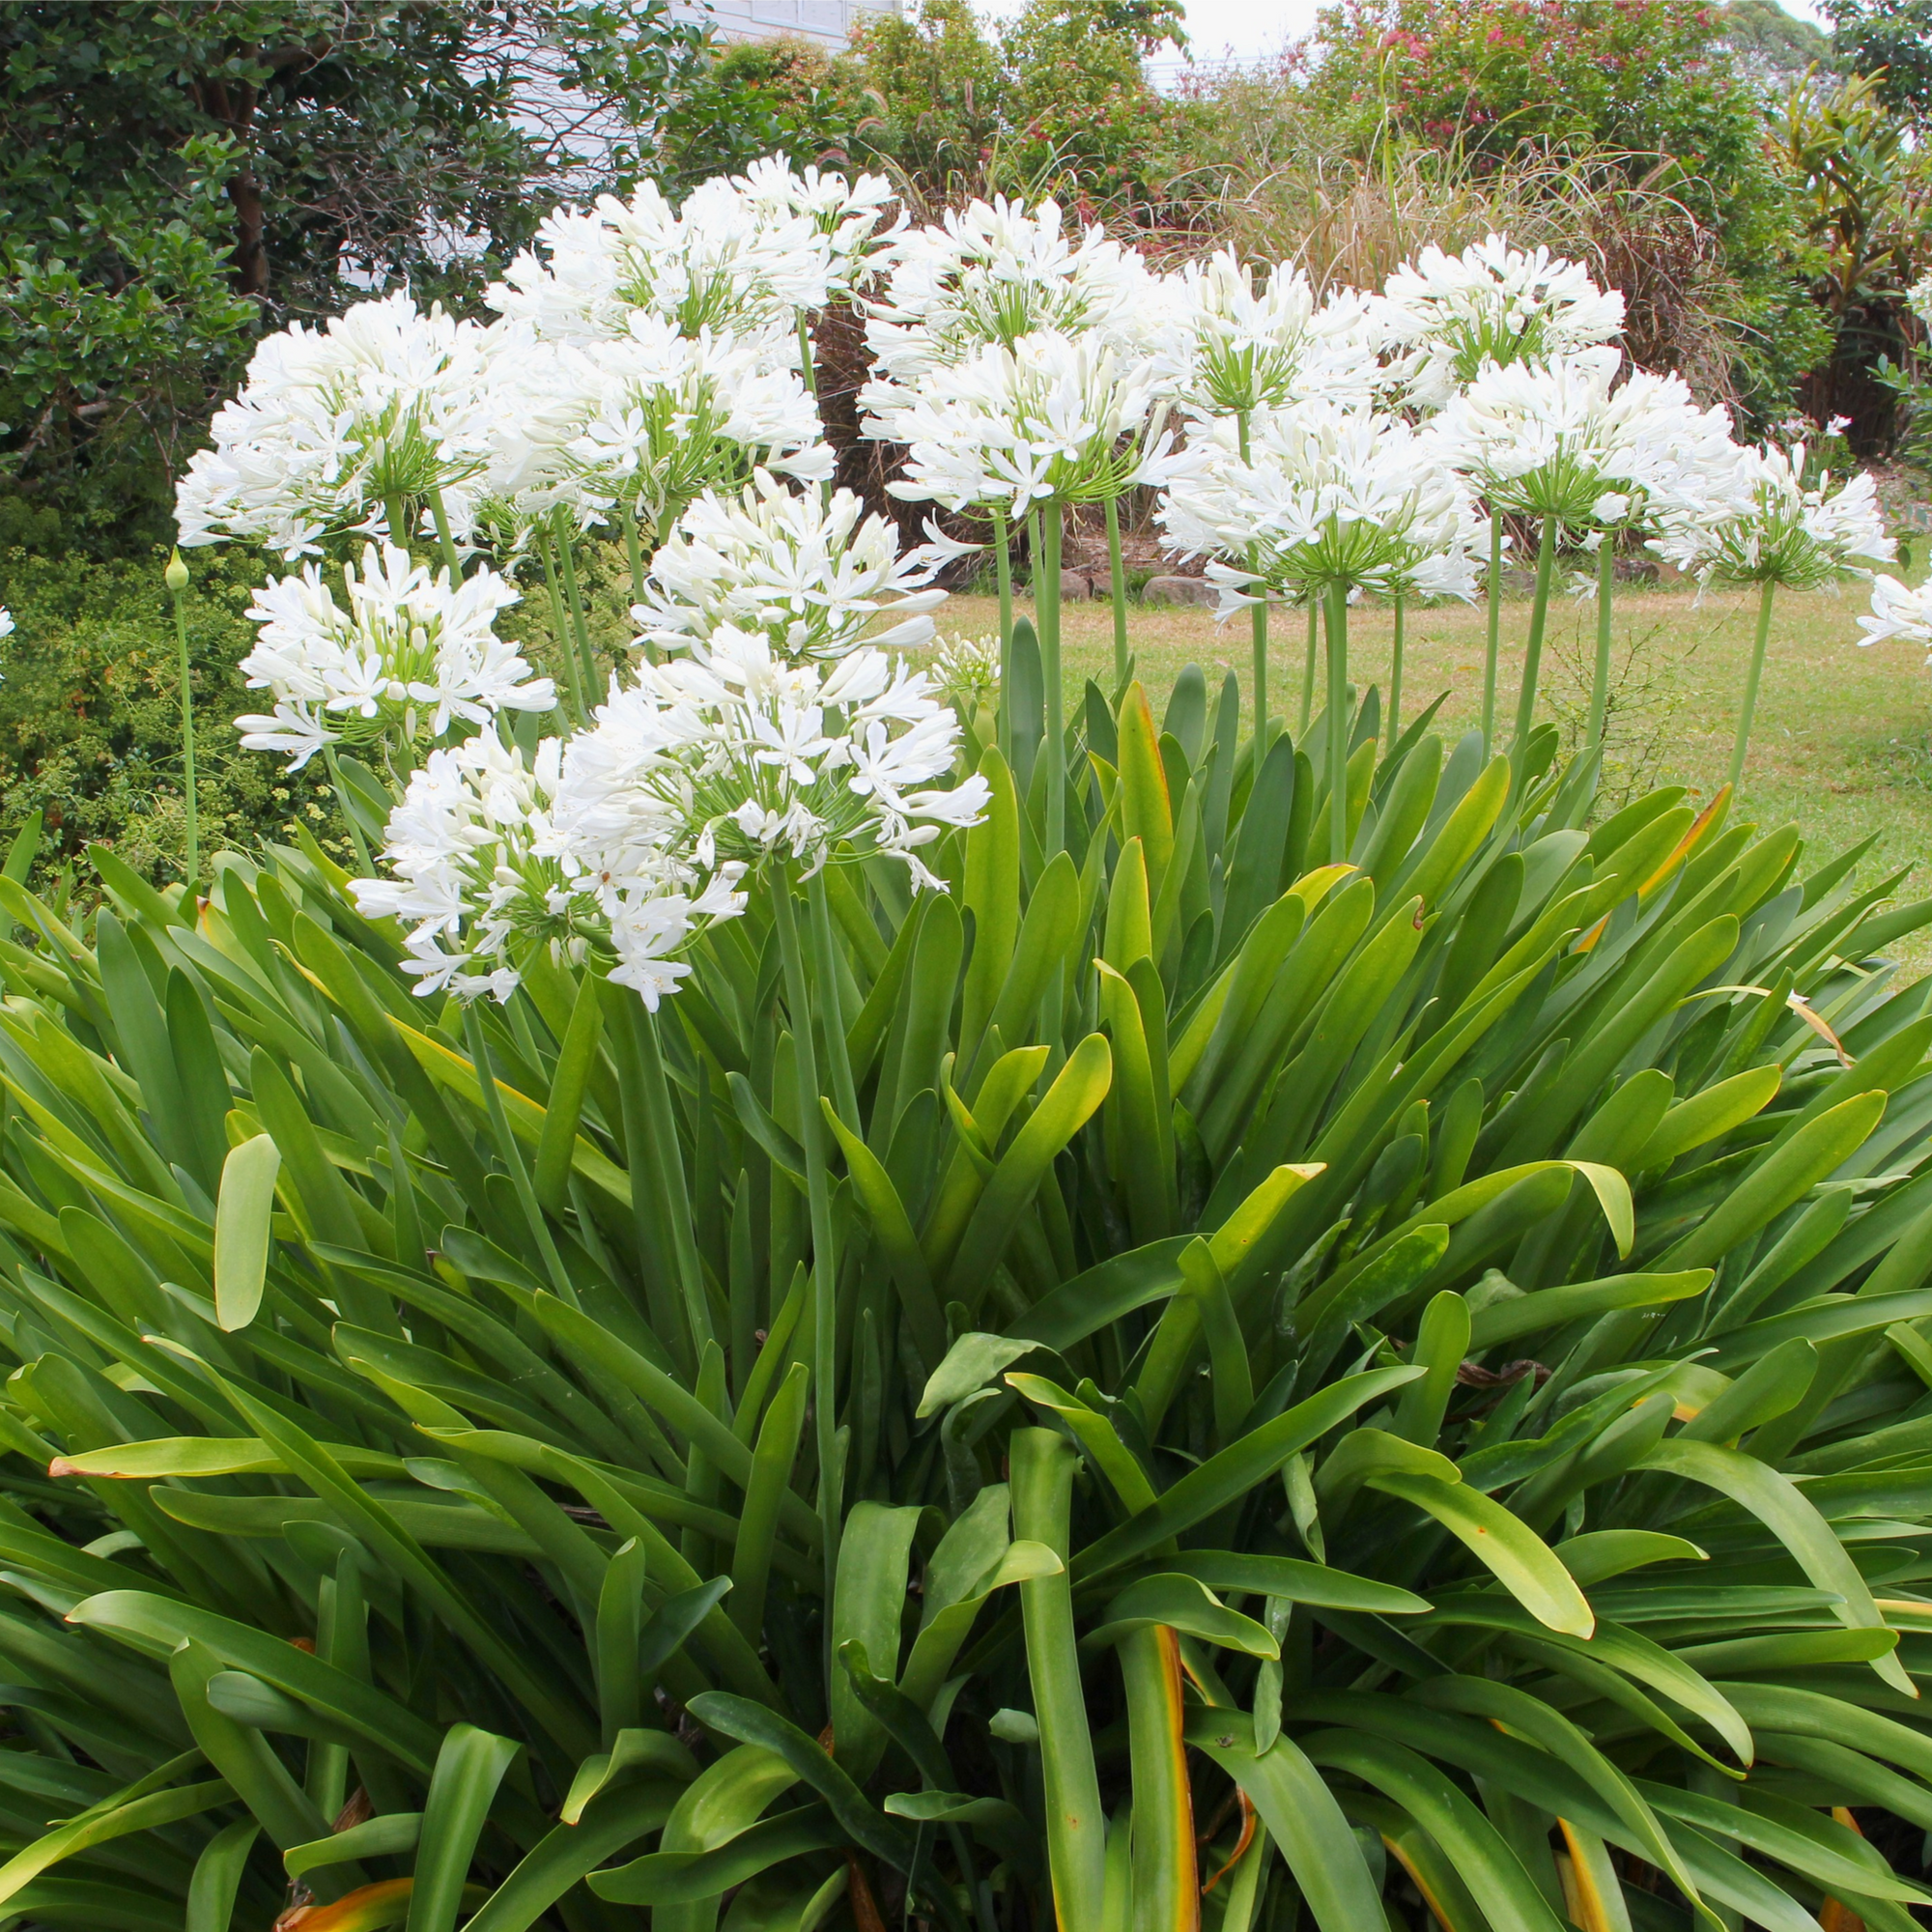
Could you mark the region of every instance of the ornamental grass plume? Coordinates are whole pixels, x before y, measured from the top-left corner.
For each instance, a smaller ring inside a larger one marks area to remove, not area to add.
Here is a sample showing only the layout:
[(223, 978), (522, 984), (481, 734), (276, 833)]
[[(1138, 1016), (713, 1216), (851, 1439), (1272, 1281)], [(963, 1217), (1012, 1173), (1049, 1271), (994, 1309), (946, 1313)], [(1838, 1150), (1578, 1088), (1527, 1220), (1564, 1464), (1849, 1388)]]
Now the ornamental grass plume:
[(1659, 494), (1659, 534), (1649, 545), (1661, 557), (1705, 583), (1759, 586), (1757, 622), (1730, 765), (1729, 781), (1734, 788), (1743, 777), (1767, 646), (1774, 595), (1779, 586), (1804, 591), (1834, 587), (1848, 579), (1864, 579), (1895, 554), (1895, 543), (1887, 535), (1872, 478), (1861, 471), (1834, 486), (1829, 471), (1808, 479), (1804, 444), (1784, 447), (1769, 443), (1740, 450), (1731, 466), (1684, 474), (1679, 491)]

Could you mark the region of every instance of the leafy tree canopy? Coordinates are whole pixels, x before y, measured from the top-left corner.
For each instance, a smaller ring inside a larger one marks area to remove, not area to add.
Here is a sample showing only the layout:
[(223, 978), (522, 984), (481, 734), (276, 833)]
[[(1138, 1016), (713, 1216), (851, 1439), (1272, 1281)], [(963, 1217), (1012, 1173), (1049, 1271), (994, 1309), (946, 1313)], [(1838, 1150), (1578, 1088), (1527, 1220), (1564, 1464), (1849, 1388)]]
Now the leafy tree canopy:
[(408, 281), (423, 296), (462, 301), (528, 236), (565, 176), (631, 166), (626, 130), (643, 125), (702, 40), (698, 29), (671, 22), (667, 0), (163, 0), (140, 7), (30, 0), (0, 12), (0, 463), (27, 498), (57, 499), (84, 525), (117, 523), (164, 495), (183, 441), (259, 327), (339, 309), (349, 288)]

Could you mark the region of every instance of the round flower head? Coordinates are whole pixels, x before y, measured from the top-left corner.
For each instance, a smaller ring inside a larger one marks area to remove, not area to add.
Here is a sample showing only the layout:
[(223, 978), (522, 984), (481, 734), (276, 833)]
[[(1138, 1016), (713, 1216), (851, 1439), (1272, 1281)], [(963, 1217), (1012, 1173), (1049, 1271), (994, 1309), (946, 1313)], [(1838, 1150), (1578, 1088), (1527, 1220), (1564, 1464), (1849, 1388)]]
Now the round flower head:
[(866, 270), (887, 186), (868, 176), (852, 187), (834, 176), (794, 177), (776, 162), (736, 181), (715, 178), (695, 189), (679, 212), (648, 182), (626, 200), (606, 194), (588, 211), (560, 211), (539, 228), (536, 248), (521, 252), (486, 298), (500, 314), (553, 339), (605, 339), (624, 334), (638, 310), (663, 317), (686, 335), (793, 327), (798, 313), (818, 310)]
[(1806, 484), (1804, 445), (1786, 449), (1773, 445), (1742, 450), (1723, 473), (1685, 477), (1672, 493), (1659, 492), (1659, 534), (1648, 547), (1675, 566), (1706, 582), (1769, 583), (1804, 590), (1829, 587), (1848, 576), (1869, 576), (1875, 566), (1890, 560), (1896, 549), (1886, 533), (1872, 479), (1861, 472), (1834, 488), (1828, 472), (1813, 485)]
[(1384, 377), (1377, 355), (1380, 332), (1378, 312), (1367, 298), (1349, 290), (1321, 299), (1300, 269), (1287, 262), (1275, 265), (1259, 290), (1252, 270), (1229, 248), (1168, 278), (1151, 365), (1158, 388), (1188, 412), (1199, 416), (1242, 415), (1320, 395), (1338, 402), (1371, 402)]
[(1166, 411), (1146, 362), (1130, 363), (1096, 339), (1040, 330), (1010, 346), (989, 345), (962, 362), (931, 371), (911, 388), (884, 383), (869, 385), (863, 398), (873, 410), (867, 435), (909, 445), (903, 476), (888, 486), (894, 496), (959, 508), (1001, 501), (1016, 519), (1037, 502), (1080, 503), (1116, 499), (1135, 486), (1163, 484), (1190, 463), (1162, 429)]
[(936, 783), (953, 771), (961, 729), (952, 712), (931, 695), (928, 677), (896, 655), (864, 644), (828, 664), (775, 653), (769, 638), (725, 624), (712, 631), (702, 661), (689, 655), (640, 667), (637, 685), (612, 692), (590, 729), (573, 740), (559, 813), (581, 849), (624, 837), (626, 826), (677, 816), (687, 828), (682, 849), (705, 871), (724, 867), (756, 869), (776, 859), (810, 874), (828, 863), (878, 853), (903, 860), (921, 888), (937, 884), (916, 854), (947, 828), (977, 823), (990, 793), (978, 774), (953, 786)]
[(316, 552), (325, 537), (351, 529), (386, 530), (387, 504), (419, 505), (436, 491), (460, 491), (487, 462), (490, 411), (483, 388), (487, 332), (435, 309), (420, 313), (406, 293), (355, 305), (316, 331), (298, 324), (264, 339), (251, 357), (245, 386), (213, 417), (212, 448), (197, 452), (177, 487), (177, 519), (181, 545), (205, 545), (229, 537), (254, 541), (290, 557)]
[(1479, 524), (1463, 487), (1424, 437), (1401, 420), (1364, 410), (1311, 403), (1257, 416), (1243, 461), (1232, 422), (1215, 423), (1202, 468), (1173, 483), (1158, 514), (1174, 545), (1185, 553), (1241, 560), (1210, 563), (1208, 574), (1221, 588), (1223, 616), (1263, 589), (1292, 600), (1312, 600), (1332, 588), (1466, 597), (1473, 592)]
[(1862, 646), (1896, 639), (1926, 647), (1932, 664), (1932, 582), (1911, 589), (1895, 577), (1881, 574), (1873, 583), (1870, 613), (1857, 620), (1865, 635), (1858, 640)]
[(867, 344), (883, 376), (911, 384), (931, 370), (961, 359), (989, 343), (1009, 347), (1039, 329), (1132, 338), (1137, 304), (1152, 282), (1142, 261), (1092, 226), (1074, 240), (1063, 231), (1062, 211), (1049, 199), (1033, 209), (1004, 197), (947, 212), (940, 223), (907, 231), (897, 240), (895, 262), (881, 296), (869, 306)]
[(890, 181), (878, 175), (861, 174), (852, 180), (810, 164), (800, 174), (781, 156), (768, 156), (753, 163), (746, 173), (731, 179), (730, 186), (768, 224), (802, 218), (816, 232), (828, 265), (828, 283), (833, 294), (848, 297), (866, 286), (892, 255), (895, 239), (906, 222), (903, 213), (888, 224), (885, 214), (897, 194)]
[(969, 714), (997, 703), (1001, 673), (1001, 639), (997, 633), (978, 638), (958, 637), (939, 639), (931, 657), (931, 670), (936, 686), (951, 703)]
[(1725, 471), (1736, 462), (1728, 415), (1722, 409), (1700, 410), (1680, 379), (1640, 372), (1613, 388), (1621, 357), (1615, 350), (1596, 349), (1556, 356), (1546, 362), (1491, 363), (1426, 426), (1425, 434), (1446, 463), (1465, 475), (1494, 510), (1538, 519), (1549, 517), (1570, 529), (1619, 526), (1640, 514), (1652, 490), (1677, 495), (1701, 475)]
[(504, 1002), (520, 982), (522, 963), (538, 945), (573, 964), (592, 960), (614, 980), (635, 987), (652, 1009), (690, 969), (674, 956), (697, 931), (744, 907), (728, 867), (702, 880), (668, 848), (677, 821), (664, 819), (647, 838), (635, 825), (617, 870), (608, 850), (585, 857), (558, 829), (557, 810), (566, 753), (559, 739), (544, 739), (532, 759), (488, 731), (456, 747), (436, 750), (413, 774), (385, 829), (384, 858), (393, 876), (352, 882), (358, 908), (369, 918), (392, 917), (410, 925), (402, 970), (415, 977), (418, 996), (448, 991), (466, 1000), (488, 994)]
[(1425, 411), (1439, 408), (1488, 362), (1502, 364), (1540, 360), (1610, 342), (1622, 331), (1625, 302), (1620, 292), (1600, 290), (1581, 264), (1551, 256), (1546, 247), (1527, 254), (1493, 235), (1452, 257), (1433, 245), (1396, 270), (1384, 284), (1381, 316), (1392, 348), (1402, 354), (1401, 368), (1409, 400)]
[(270, 581), (246, 614), (262, 627), (252, 651), (241, 663), (249, 689), (272, 693), (273, 712), (236, 720), (246, 749), (290, 753), (293, 771), (327, 745), (416, 747), (446, 735), (456, 723), (486, 725), (500, 709), (549, 711), (556, 701), (551, 679), (534, 677), (514, 644), (498, 639), (492, 628), (497, 614), (519, 598), (516, 589), (495, 572), (480, 569), (454, 585), (446, 570), (434, 575), (396, 547), (368, 545), (359, 573), (353, 563), (344, 568), (346, 604), (339, 604), (313, 563), (298, 576)]
[[(863, 503), (850, 492), (793, 494), (762, 470), (735, 496), (707, 492), (689, 507), (653, 561), (644, 600), (632, 610), (647, 642), (704, 653), (714, 633), (723, 625), (761, 633), (785, 657), (837, 658), (866, 639), (877, 644), (919, 644), (932, 637), (931, 612), (948, 594), (931, 583), (938, 567), (967, 548), (938, 539), (900, 554), (895, 528), (882, 518), (863, 515)], [(887, 630), (870, 635), (881, 616), (895, 620)]]
[(833, 463), (815, 405), (795, 368), (796, 343), (787, 332), (682, 335), (664, 318), (634, 310), (624, 334), (597, 343), (537, 341), (521, 327), (501, 339), (493, 388), (499, 414), (477, 518), (493, 531), (508, 531), (513, 549), (535, 524), (562, 506), (580, 529), (617, 517), (656, 536), (704, 489), (743, 481), (759, 466), (804, 480), (829, 480)]

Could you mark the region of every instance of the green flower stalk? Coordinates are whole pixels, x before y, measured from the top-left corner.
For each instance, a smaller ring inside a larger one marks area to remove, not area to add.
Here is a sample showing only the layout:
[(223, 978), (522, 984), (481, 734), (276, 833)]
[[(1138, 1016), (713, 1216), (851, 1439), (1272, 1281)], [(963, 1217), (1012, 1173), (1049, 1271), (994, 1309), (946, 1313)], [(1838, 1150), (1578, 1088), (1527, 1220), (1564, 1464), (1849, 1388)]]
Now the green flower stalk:
[(1492, 508), (1490, 517), (1490, 540), (1486, 593), (1487, 620), (1481, 727), (1485, 756), (1493, 749), (1500, 640), (1501, 572), (1503, 549), (1503, 520), (1500, 510)]
[(1545, 515), (1540, 531), (1533, 599), (1515, 722), (1514, 741), (1519, 753), (1526, 745), (1534, 717), (1553, 572), (1557, 528), (1555, 517)]
[(1104, 505), (1110, 567), (1110, 595), (1112, 604), (1116, 689), (1123, 688), (1128, 674), (1127, 609), (1119, 515), (1118, 498), (1109, 497)]
[(1586, 741), (1593, 750), (1602, 747), (1605, 728), (1612, 644), (1611, 614), (1615, 553), (1613, 537), (1605, 531), (1600, 546), (1598, 563), (1596, 644)]
[(1390, 753), (1394, 752), (1398, 739), (1404, 674), (1406, 600), (1399, 592), (1393, 601), (1393, 632), (1390, 687), (1388, 708), (1388, 743)]
[(164, 572), (164, 582), (170, 594), (178, 649), (179, 683), (183, 739), (186, 851), (185, 881), (191, 898), (199, 877), (198, 798), (190, 661), (185, 603), (190, 576), (178, 549), (173, 552)]

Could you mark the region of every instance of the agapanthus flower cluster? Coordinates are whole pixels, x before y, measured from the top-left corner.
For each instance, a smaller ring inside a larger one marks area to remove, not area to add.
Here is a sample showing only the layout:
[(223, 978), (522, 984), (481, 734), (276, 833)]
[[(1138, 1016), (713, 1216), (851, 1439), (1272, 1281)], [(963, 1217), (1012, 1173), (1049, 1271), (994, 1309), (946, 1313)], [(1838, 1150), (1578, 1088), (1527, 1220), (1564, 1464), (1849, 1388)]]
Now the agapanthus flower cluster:
[(896, 241), (894, 263), (880, 295), (869, 306), (866, 338), (879, 372), (892, 383), (913, 385), (934, 369), (964, 359), (989, 344), (1009, 347), (1041, 330), (1131, 342), (1149, 319), (1145, 304), (1153, 281), (1140, 258), (1112, 240), (1096, 225), (1070, 236), (1058, 204), (1046, 199), (1033, 209), (1003, 197), (946, 212), (939, 223), (909, 231)]
[(961, 362), (932, 370), (912, 388), (886, 383), (869, 384), (863, 398), (871, 411), (867, 435), (909, 446), (902, 476), (888, 486), (894, 495), (912, 500), (935, 500), (953, 509), (997, 502), (1017, 519), (1038, 502), (1080, 503), (1115, 499), (1138, 485), (1165, 485), (1189, 465), (1164, 427), (1166, 410), (1146, 362), (1130, 362), (1092, 335), (1074, 337), (1044, 329), (1008, 346), (988, 345)]
[(1866, 645), (1897, 639), (1925, 647), (1932, 655), (1932, 582), (1909, 588), (1900, 579), (1883, 573), (1873, 582), (1870, 613), (1861, 615), (1858, 621), (1864, 634), (1858, 641)]
[(1399, 418), (1362, 409), (1309, 403), (1258, 415), (1251, 427), (1248, 457), (1242, 459), (1234, 423), (1213, 424), (1205, 463), (1171, 487), (1159, 515), (1176, 549), (1212, 557), (1208, 575), (1222, 590), (1222, 615), (1266, 592), (1294, 601), (1318, 598), (1331, 589), (1467, 597), (1475, 583), (1474, 552), (1480, 526), (1466, 490), (1428, 438)]
[(1001, 674), (1001, 637), (996, 633), (977, 638), (961, 636), (939, 638), (930, 658), (932, 681), (949, 701), (969, 714), (998, 701)]
[(217, 412), (212, 425), (213, 446), (196, 454), (177, 488), (177, 520), (182, 546), (206, 545), (228, 537), (256, 542), (289, 558), (317, 552), (325, 538), (346, 531), (384, 532), (399, 542), (409, 533), (387, 529), (389, 504), (419, 504), (436, 493), (461, 493), (489, 462), (492, 417), (483, 378), (488, 353), (486, 330), (435, 309), (420, 312), (406, 292), (355, 305), (317, 330), (298, 324), (264, 338), (251, 358), (243, 390)]
[(1907, 305), (1920, 320), (1932, 322), (1932, 271), (1928, 271), (1908, 290), (1906, 298)]
[(1386, 377), (1378, 356), (1383, 332), (1378, 304), (1358, 291), (1341, 290), (1320, 298), (1302, 270), (1291, 263), (1276, 264), (1258, 288), (1253, 270), (1227, 248), (1168, 277), (1158, 304), (1161, 320), (1153, 334), (1151, 369), (1156, 387), (1183, 411), (1196, 416), (1243, 415), (1315, 397), (1363, 404), (1373, 401)]
[(1465, 475), (1494, 509), (1535, 519), (1552, 518), (1568, 530), (1599, 530), (1622, 526), (1641, 514), (1654, 492), (1677, 500), (1701, 487), (1701, 478), (1729, 470), (1737, 459), (1727, 412), (1700, 409), (1680, 378), (1637, 372), (1618, 385), (1619, 352), (1605, 348), (1555, 355), (1547, 360), (1486, 365), (1427, 426), (1425, 434), (1446, 463)]
[(491, 380), (497, 418), (476, 518), (500, 553), (520, 549), (529, 529), (561, 509), (578, 529), (621, 517), (657, 535), (703, 490), (744, 479), (757, 466), (806, 481), (829, 480), (833, 463), (813, 400), (796, 368), (796, 342), (788, 331), (714, 332), (708, 326), (690, 337), (663, 317), (634, 310), (624, 334), (597, 342), (539, 340), (520, 327), (499, 337)]
[(743, 910), (737, 869), (727, 864), (701, 877), (674, 849), (675, 817), (661, 813), (648, 826), (632, 819), (621, 837), (598, 842), (569, 838), (559, 822), (571, 812), (564, 773), (577, 748), (548, 737), (527, 759), (520, 748), (487, 731), (454, 747), (436, 750), (413, 775), (385, 828), (384, 858), (392, 876), (353, 882), (358, 908), (369, 918), (393, 918), (409, 926), (403, 970), (415, 978), (417, 994), (508, 1000), (534, 947), (577, 964), (598, 954), (611, 980), (636, 989), (652, 1010), (691, 969), (677, 955), (697, 932)]
[(315, 564), (264, 585), (246, 615), (261, 626), (254, 647), (240, 665), (250, 689), (270, 692), (273, 711), (236, 719), (244, 748), (289, 753), (293, 771), (328, 746), (382, 747), (408, 755), (461, 724), (487, 726), (500, 710), (548, 712), (556, 702), (552, 680), (534, 676), (515, 644), (496, 637), (497, 613), (518, 600), (517, 589), (495, 572), (480, 569), (454, 582), (446, 570), (434, 573), (392, 545), (365, 547), (360, 567), (345, 565), (341, 603)]
[(646, 643), (706, 656), (714, 634), (724, 627), (759, 633), (786, 657), (835, 658), (867, 640), (876, 644), (914, 645), (931, 639), (933, 611), (947, 596), (932, 581), (939, 567), (967, 549), (941, 538), (901, 554), (894, 527), (879, 516), (866, 516), (861, 500), (850, 492), (795, 494), (763, 470), (740, 493), (708, 492), (690, 506), (653, 560), (643, 601), (632, 610)]
[(883, 241), (879, 231), (893, 189), (878, 177), (795, 176), (778, 160), (767, 160), (744, 178), (708, 180), (677, 210), (651, 182), (642, 184), (628, 200), (605, 194), (588, 210), (560, 211), (542, 223), (535, 247), (522, 251), (486, 298), (498, 313), (551, 339), (605, 339), (626, 334), (632, 315), (640, 310), (671, 322), (682, 333), (778, 327), (791, 330), (798, 316), (816, 311), (865, 278)]
[(918, 887), (938, 885), (917, 853), (945, 830), (977, 822), (990, 794), (978, 774), (949, 786), (961, 733), (957, 718), (933, 695), (929, 677), (900, 655), (862, 644), (830, 662), (785, 656), (764, 635), (724, 624), (711, 631), (702, 659), (688, 655), (639, 667), (636, 684), (613, 691), (588, 730), (572, 743), (568, 781), (576, 810), (592, 822), (621, 823), (631, 814), (677, 816), (687, 829), (683, 844), (699, 867), (760, 868), (776, 859), (807, 876), (835, 859), (881, 853), (905, 862)]
[(1431, 244), (1385, 282), (1379, 312), (1408, 400), (1423, 410), (1438, 409), (1488, 364), (1539, 361), (1611, 342), (1621, 331), (1625, 307), (1621, 292), (1600, 289), (1579, 263), (1551, 256), (1546, 247), (1525, 253), (1494, 234), (1452, 257)]
[(1872, 478), (1861, 472), (1836, 485), (1828, 473), (1808, 484), (1803, 444), (1788, 449), (1775, 445), (1740, 450), (1724, 471), (1699, 476), (1683, 496), (1659, 501), (1660, 533), (1649, 547), (1668, 562), (1705, 582), (1770, 583), (1801, 590), (1830, 587), (1848, 576), (1865, 576), (1894, 555), (1895, 546), (1886, 533)]

